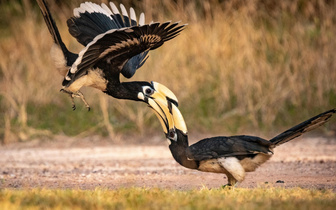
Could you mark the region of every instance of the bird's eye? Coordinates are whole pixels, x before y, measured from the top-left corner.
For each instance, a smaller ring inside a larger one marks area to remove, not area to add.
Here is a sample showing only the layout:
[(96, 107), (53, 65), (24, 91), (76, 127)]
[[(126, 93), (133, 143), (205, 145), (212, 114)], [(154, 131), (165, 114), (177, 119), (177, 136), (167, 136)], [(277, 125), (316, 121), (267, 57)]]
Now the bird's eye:
[(168, 133), (168, 137), (171, 141), (172, 140), (176, 141), (177, 137), (176, 131), (174, 130), (170, 130)]
[(155, 92), (154, 91), (150, 86), (149, 88), (148, 86), (144, 88), (144, 93), (147, 95), (151, 95)]
[(169, 133), (169, 137), (172, 138), (176, 137), (175, 136), (175, 132), (171, 131)]

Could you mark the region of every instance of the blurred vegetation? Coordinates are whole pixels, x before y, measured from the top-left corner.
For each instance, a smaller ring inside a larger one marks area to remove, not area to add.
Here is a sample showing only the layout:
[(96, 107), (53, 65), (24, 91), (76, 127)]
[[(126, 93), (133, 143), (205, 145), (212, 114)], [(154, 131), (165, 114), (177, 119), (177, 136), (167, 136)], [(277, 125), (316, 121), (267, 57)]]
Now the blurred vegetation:
[(161, 189), (133, 188), (129, 188), (113, 190), (100, 189), (90, 190), (64, 190), (60, 189), (56, 190), (42, 189), (16, 190), (4, 189), (0, 191), (0, 208), (13, 210), (18, 209), (224, 209), (251, 209), (286, 209), (290, 210), (321, 209), (328, 210), (334, 209), (336, 202), (336, 194), (330, 190), (312, 190), (297, 188), (287, 189), (270, 187), (272, 188), (264, 188), (248, 189), (238, 188), (233, 190), (229, 189), (209, 189), (205, 188), (186, 191)]
[[(252, 132), (262, 134), (279, 132), (312, 116), (336, 106), (336, 61), (335, 57), (336, 41), (336, 2), (331, 0), (285, 0), (281, 1), (271, 0), (188, 0), (140, 1), (125, 0), (121, 1), (126, 7), (134, 7), (138, 15), (143, 10), (146, 15), (146, 22), (173, 20), (189, 24), (185, 30), (176, 38), (155, 51), (150, 52), (150, 57), (144, 66), (140, 69), (132, 80), (156, 81), (169, 87), (179, 98), (181, 111), (187, 123), (190, 134), (194, 131), (219, 133), (223, 135)], [(62, 79), (55, 69), (49, 53), (53, 43), (35, 0), (1, 0), (0, 5), (0, 123), (0, 137), (3, 143), (59, 134), (72, 135), (110, 135), (112, 140), (117, 135), (126, 132), (137, 132), (141, 135), (161, 131), (160, 125), (151, 111), (142, 103), (114, 99), (92, 88), (84, 88), (83, 92), (92, 108), (92, 112), (87, 112), (81, 101), (76, 99), (77, 111), (71, 111), (71, 102), (67, 95), (59, 93)], [(67, 32), (66, 20), (72, 15), (72, 10), (83, 1), (47, 0), (54, 15), (64, 41), (71, 51), (78, 52), (83, 48)], [(324, 128), (335, 131), (335, 119)], [(108, 2), (104, 0), (95, 2)]]

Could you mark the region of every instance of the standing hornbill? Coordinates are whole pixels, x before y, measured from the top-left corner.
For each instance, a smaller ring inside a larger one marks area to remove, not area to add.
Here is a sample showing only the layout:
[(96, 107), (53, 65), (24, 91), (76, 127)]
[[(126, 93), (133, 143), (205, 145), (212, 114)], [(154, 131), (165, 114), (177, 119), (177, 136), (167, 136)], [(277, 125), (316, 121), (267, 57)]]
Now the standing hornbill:
[(136, 70), (142, 66), (147, 59), (149, 50), (153, 50), (161, 46), (165, 42), (175, 37), (184, 29), (185, 25), (170, 22), (158, 23), (144, 24), (145, 20), (143, 12), (137, 21), (134, 9), (130, 7), (130, 17), (124, 6), (120, 4), (121, 14), (115, 5), (111, 1), (110, 8), (104, 4), (99, 5), (90, 2), (82, 3), (79, 8), (74, 9), (74, 16), (67, 20), (68, 29), (71, 35), (76, 38), (79, 43), (85, 46), (78, 54), (73, 53), (69, 51), (63, 42), (55, 22), (47, 6), (45, 0), (37, 0), (47, 26), (54, 40), (55, 44), (51, 51), (54, 60), (59, 71), (64, 77), (62, 91), (70, 95), (74, 109), (76, 108), (73, 97), (80, 97), (90, 111), (90, 107), (79, 89), (84, 86), (94, 87), (115, 98), (139, 101), (145, 101), (143, 96), (161, 87), (155, 87), (152, 83), (144, 82), (120, 82), (120, 74), (127, 78), (131, 78), (135, 74)]
[[(169, 144), (169, 148), (174, 159), (181, 165), (190, 169), (194, 169), (205, 172), (224, 173), (228, 178), (228, 182), (227, 186), (234, 186), (244, 180), (246, 172), (251, 172), (271, 158), (274, 148), (293, 139), (326, 123), (329, 119), (336, 111), (336, 109), (332, 109), (311, 118), (291, 128), (269, 140), (264, 139), (259, 137), (243, 135), (231, 136), (221, 136), (203, 139), (194, 144), (189, 146), (187, 128), (182, 115), (176, 105), (176, 101), (168, 96), (165, 102), (161, 95), (159, 101), (161, 106), (166, 106), (169, 112), (165, 111), (165, 115), (158, 113), (157, 114), (161, 122)], [(173, 125), (165, 123), (167, 122), (173, 122)], [(160, 109), (155, 108), (155, 111)]]

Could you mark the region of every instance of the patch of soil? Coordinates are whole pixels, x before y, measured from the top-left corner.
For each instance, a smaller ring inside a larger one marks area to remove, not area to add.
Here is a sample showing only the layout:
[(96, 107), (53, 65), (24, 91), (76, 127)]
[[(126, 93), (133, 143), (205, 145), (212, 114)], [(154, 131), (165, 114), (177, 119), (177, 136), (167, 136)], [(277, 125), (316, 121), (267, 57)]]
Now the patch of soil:
[[(154, 187), (185, 190), (205, 187), (212, 188), (217, 188), (228, 182), (224, 174), (205, 173), (184, 168), (175, 162), (171, 155), (167, 145), (156, 145), (152, 146), (138, 145), (85, 144), (79, 145), (68, 143), (65, 139), (51, 143), (37, 144), (32, 143), (16, 144), (0, 147), (0, 188), (60, 188), (83, 189), (94, 189), (98, 187), (112, 189), (123, 187)], [(305, 137), (289, 142), (276, 148), (274, 156), (270, 160), (255, 171), (247, 174), (245, 181), (238, 186), (245, 188), (253, 188), (264, 185), (290, 187), (298, 187), (318, 189), (331, 189), (336, 191), (336, 139), (316, 138), (309, 138)]]

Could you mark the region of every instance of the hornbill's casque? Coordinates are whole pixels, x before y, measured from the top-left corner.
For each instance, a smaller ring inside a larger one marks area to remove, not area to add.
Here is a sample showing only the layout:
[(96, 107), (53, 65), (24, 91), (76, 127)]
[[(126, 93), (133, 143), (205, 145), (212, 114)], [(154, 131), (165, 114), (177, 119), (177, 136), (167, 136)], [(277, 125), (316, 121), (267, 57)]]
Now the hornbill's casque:
[(121, 13), (111, 1), (110, 8), (104, 4), (99, 5), (90, 2), (82, 3), (79, 8), (74, 9), (74, 16), (67, 20), (68, 29), (71, 35), (76, 38), (78, 42), (86, 47), (77, 54), (73, 53), (69, 51), (63, 42), (55, 22), (47, 6), (45, 0), (37, 0), (45, 21), (54, 40), (55, 44), (51, 52), (59, 71), (64, 77), (62, 91), (68, 93), (71, 97), (74, 109), (76, 108), (73, 99), (75, 97), (80, 97), (88, 108), (90, 108), (83, 95), (79, 90), (84, 86), (90, 86), (98, 89), (113, 97), (120, 99), (126, 99), (138, 101), (145, 101), (144, 96), (146, 92), (157, 91), (160, 85), (154, 86), (153, 83), (143, 82), (120, 82), (120, 74), (127, 78), (131, 78), (135, 74), (136, 70), (142, 66), (148, 57), (148, 51), (158, 48), (165, 42), (175, 37), (184, 29), (185, 25), (170, 22), (158, 23), (144, 24), (145, 18), (142, 12), (140, 16), (139, 21), (137, 21), (134, 9), (130, 7), (130, 16), (122, 4), (120, 5)]
[[(167, 97), (166, 103), (162, 98), (159, 99), (160, 105), (168, 107), (169, 112), (161, 113), (157, 113), (169, 143), (169, 148), (175, 160), (181, 165), (190, 169), (194, 169), (205, 172), (224, 173), (228, 178), (228, 186), (234, 186), (244, 180), (246, 172), (251, 172), (271, 158), (274, 148), (293, 139), (326, 123), (329, 119), (336, 111), (336, 109), (332, 109), (311, 118), (291, 128), (269, 140), (266, 140), (259, 137), (243, 135), (233, 136), (221, 136), (203, 139), (194, 144), (189, 146), (187, 128), (182, 115), (176, 105), (174, 99)], [(173, 125), (168, 123), (173, 121)]]

